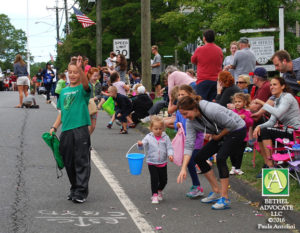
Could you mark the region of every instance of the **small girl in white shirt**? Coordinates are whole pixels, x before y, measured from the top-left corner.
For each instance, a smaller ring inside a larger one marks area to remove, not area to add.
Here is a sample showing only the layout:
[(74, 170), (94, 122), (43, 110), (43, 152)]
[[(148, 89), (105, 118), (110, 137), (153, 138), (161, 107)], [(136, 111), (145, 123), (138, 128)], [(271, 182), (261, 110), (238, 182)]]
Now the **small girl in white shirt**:
[(151, 180), (152, 200), (152, 204), (159, 204), (159, 201), (163, 200), (162, 190), (164, 189), (167, 183), (167, 161), (168, 157), (171, 162), (173, 161), (173, 150), (171, 142), (169, 137), (164, 131), (164, 127), (165, 129), (163, 118), (158, 116), (152, 116), (150, 126), (150, 133), (146, 135), (142, 141), (138, 141), (138, 145), (139, 149), (143, 149), (145, 146), (146, 157), (147, 155), (146, 161), (148, 165)]
[(113, 72), (110, 77), (111, 86), (112, 85), (114, 86), (118, 89), (117, 90), (118, 93), (126, 96), (127, 93), (130, 89), (131, 88), (122, 81), (120, 81), (120, 77), (118, 73), (119, 72)]

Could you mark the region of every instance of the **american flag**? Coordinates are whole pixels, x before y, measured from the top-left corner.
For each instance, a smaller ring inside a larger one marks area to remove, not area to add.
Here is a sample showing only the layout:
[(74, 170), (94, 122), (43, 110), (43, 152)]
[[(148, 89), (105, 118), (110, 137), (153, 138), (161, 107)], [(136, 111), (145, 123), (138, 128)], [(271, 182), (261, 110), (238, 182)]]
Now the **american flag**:
[(61, 40), (57, 40), (57, 44), (60, 46), (64, 44), (63, 43)]
[(51, 53), (49, 53), (51, 62), (54, 62), (54, 59)]
[(79, 10), (74, 7), (73, 8), (74, 12), (79, 22), (82, 24), (83, 28), (85, 28), (95, 24), (95, 22), (90, 19)]

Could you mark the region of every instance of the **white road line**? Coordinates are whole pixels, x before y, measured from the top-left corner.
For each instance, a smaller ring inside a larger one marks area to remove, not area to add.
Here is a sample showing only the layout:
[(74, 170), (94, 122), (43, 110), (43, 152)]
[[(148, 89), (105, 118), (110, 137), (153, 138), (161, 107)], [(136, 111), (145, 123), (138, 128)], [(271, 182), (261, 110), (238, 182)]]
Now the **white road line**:
[[(138, 209), (126, 194), (119, 182), (105, 163), (101, 158), (99, 154), (93, 149), (91, 152), (91, 157), (93, 162), (99, 171), (107, 182), (111, 188), (115, 193), (122, 204), (129, 214), (141, 233), (155, 233), (154, 228), (150, 225), (139, 211)], [(51, 103), (56, 110), (56, 104), (52, 101)]]
[(117, 196), (122, 204), (129, 214), (141, 233), (150, 233), (155, 232), (153, 227), (148, 223), (138, 209), (125, 193), (124, 189), (123, 189), (118, 181), (111, 171), (110, 171), (105, 163), (101, 158), (98, 153), (94, 150), (92, 150), (91, 153), (91, 157), (95, 165)]

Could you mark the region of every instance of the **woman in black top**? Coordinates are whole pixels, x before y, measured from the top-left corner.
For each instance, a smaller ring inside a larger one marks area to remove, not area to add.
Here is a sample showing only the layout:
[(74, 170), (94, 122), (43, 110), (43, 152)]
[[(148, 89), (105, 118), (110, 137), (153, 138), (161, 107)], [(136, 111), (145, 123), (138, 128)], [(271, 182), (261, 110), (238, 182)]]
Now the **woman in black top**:
[[(16, 108), (21, 108), (23, 101), (23, 97), (28, 95), (29, 80), (28, 77), (29, 75), (27, 71), (26, 64), (23, 60), (21, 55), (19, 54), (17, 54), (14, 63), (14, 73), (17, 77), (17, 84), (19, 95), (19, 103), (16, 107), (15, 105)], [(23, 94), (24, 92), (24, 96)]]
[(232, 101), (231, 99), (234, 94), (238, 92), (243, 92), (235, 85), (234, 80), (234, 79), (230, 72), (226, 71), (222, 71), (218, 74), (217, 91), (216, 102), (225, 107), (227, 107), (227, 104), (231, 103)]
[(42, 82), (44, 85), (46, 89), (46, 103), (50, 104), (51, 102), (50, 97), (50, 93), (53, 80), (54, 76), (55, 76), (54, 72), (51, 67), (51, 64), (47, 62), (46, 67), (42, 72), (41, 74), (42, 76)]

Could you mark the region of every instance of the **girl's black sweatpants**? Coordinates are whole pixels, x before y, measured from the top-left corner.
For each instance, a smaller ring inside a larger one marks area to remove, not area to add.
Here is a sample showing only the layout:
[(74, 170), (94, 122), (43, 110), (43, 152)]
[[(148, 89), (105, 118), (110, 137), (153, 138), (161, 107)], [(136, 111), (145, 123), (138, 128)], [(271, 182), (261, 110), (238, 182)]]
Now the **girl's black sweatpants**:
[(77, 198), (82, 199), (88, 197), (88, 186), (90, 175), (91, 170), (90, 157), (90, 136), (88, 126), (84, 126), (77, 128), (73, 129), (62, 132), (60, 136), (60, 142), (59, 151), (63, 158), (63, 160), (70, 183), (71, 183), (70, 194), (72, 198)]

